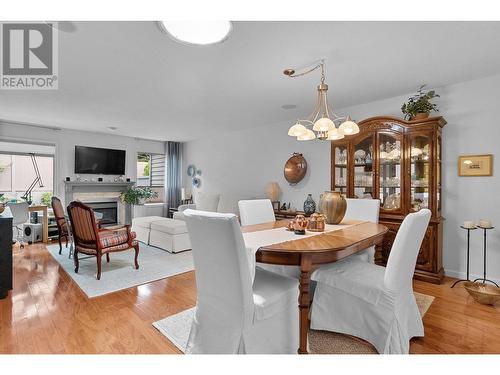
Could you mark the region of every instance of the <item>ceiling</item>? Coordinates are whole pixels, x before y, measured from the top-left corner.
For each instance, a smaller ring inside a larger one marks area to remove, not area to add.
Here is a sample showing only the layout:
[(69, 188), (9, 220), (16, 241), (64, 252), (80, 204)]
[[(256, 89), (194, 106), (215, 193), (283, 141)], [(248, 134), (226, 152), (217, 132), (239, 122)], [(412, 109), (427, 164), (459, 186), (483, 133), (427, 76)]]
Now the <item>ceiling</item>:
[[(408, 93), (423, 83), (436, 87), (500, 73), (500, 22), (234, 22), (232, 34), (224, 43), (206, 47), (195, 47), (177, 43), (161, 32), (155, 22), (63, 22), (59, 34), (59, 89), (43, 91), (32, 90), (0, 91), (0, 119), (40, 124), (48, 126), (111, 133), (106, 127), (118, 127), (115, 133), (142, 138), (185, 141), (284, 121), (294, 121), (297, 116), (308, 114), (314, 103), (316, 86), (319, 81), (319, 72), (292, 80), (281, 73), (286, 67), (302, 67), (321, 58), (326, 60), (326, 82), (330, 85), (329, 96), (334, 108), (343, 107)], [(295, 109), (283, 110), (282, 105), (297, 105)]]

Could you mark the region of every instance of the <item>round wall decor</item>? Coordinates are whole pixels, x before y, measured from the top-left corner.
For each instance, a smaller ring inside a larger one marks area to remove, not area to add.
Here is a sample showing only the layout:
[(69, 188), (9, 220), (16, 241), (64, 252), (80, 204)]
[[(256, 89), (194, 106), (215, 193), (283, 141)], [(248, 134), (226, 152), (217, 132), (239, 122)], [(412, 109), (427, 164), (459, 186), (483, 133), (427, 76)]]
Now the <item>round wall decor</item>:
[(190, 177), (194, 177), (196, 173), (196, 169), (194, 165), (189, 165), (187, 169), (187, 175)]
[(284, 169), (284, 176), (287, 181), (291, 184), (296, 184), (301, 181), (304, 177), (306, 173), (307, 169), (307, 163), (305, 159), (302, 154), (298, 153), (294, 153), (292, 157), (289, 158), (285, 164)]

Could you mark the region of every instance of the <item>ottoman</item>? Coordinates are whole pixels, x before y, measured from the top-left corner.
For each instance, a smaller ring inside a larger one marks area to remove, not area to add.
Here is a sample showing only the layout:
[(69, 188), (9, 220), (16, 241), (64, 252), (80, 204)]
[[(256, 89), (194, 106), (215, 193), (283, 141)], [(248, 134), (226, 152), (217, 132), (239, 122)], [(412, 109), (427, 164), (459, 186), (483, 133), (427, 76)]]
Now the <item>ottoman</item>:
[(187, 227), (184, 221), (167, 218), (163, 218), (160, 220), (151, 221), (151, 229), (149, 239), (149, 244), (172, 253), (176, 253), (191, 249), (191, 246), (189, 237)]
[(152, 222), (165, 219), (164, 217), (156, 216), (148, 216), (144, 217), (132, 218), (132, 226), (131, 230), (137, 233), (136, 239), (146, 244), (149, 244), (151, 225)]

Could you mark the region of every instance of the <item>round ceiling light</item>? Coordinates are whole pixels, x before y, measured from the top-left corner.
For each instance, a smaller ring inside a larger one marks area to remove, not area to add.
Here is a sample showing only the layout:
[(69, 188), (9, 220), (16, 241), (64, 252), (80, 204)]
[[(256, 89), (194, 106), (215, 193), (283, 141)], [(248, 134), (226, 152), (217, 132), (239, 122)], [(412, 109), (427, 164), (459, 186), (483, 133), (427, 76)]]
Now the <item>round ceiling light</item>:
[(159, 21), (158, 23), (163, 31), (175, 40), (182, 43), (194, 45), (209, 45), (223, 42), (229, 35), (232, 30), (232, 23), (229, 21)]

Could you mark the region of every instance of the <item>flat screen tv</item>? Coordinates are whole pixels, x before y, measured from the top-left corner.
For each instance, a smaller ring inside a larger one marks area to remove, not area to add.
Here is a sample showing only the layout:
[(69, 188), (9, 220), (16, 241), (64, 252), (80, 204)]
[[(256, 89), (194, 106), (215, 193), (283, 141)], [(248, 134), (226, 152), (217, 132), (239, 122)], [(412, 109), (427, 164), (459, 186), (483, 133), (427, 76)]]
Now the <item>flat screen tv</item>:
[(75, 174), (100, 174), (121, 175), (125, 175), (125, 164), (126, 150), (121, 150), (109, 149), (89, 147), (79, 146), (75, 146)]

